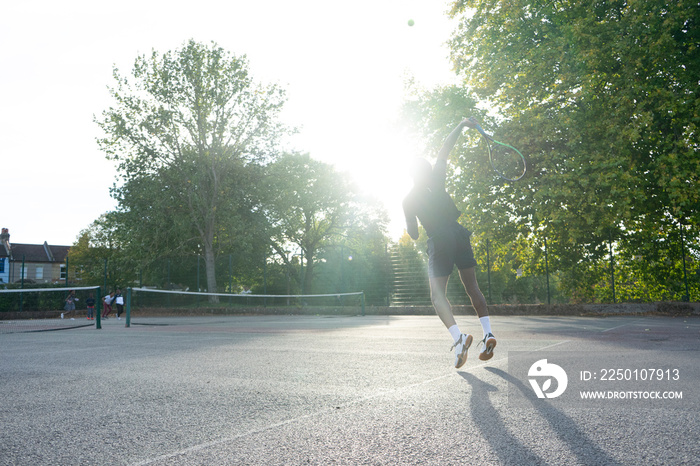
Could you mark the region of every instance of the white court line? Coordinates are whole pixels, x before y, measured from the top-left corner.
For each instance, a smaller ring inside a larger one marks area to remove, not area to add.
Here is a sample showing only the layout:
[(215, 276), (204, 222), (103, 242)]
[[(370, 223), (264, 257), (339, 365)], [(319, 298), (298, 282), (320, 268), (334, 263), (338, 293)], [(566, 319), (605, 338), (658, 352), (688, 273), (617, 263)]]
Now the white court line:
[(633, 321), (603, 330), (600, 332), (602, 333), (610, 331), (616, 329), (626, 326), (633, 325), (639, 322), (640, 322), (641, 319), (637, 319)]
[[(174, 452), (138, 462), (131, 465), (133, 466), (144, 466), (156, 462), (170, 459), (190, 453), (196, 452), (252, 435), (283, 426), (326, 413), (335, 411), (337, 407), (322, 409), (313, 413), (300, 416), (246, 432), (233, 436), (196, 445)], [(435, 382), (450, 377), (454, 377), (456, 371), (451, 373), (431, 379), (369, 395), (355, 400), (338, 405), (338, 407), (345, 407), (396, 392)], [(469, 366), (468, 370), (475, 369), (501, 362), (507, 361), (507, 357), (504, 358), (488, 361), (475, 366)], [(531, 351), (534, 352), (541, 351), (562, 344), (568, 343), (571, 340), (565, 340)]]
[(551, 348), (558, 345), (563, 344), (570, 342), (570, 340), (565, 340), (557, 343), (552, 344), (544, 347), (533, 350), (533, 352), (540, 351)]

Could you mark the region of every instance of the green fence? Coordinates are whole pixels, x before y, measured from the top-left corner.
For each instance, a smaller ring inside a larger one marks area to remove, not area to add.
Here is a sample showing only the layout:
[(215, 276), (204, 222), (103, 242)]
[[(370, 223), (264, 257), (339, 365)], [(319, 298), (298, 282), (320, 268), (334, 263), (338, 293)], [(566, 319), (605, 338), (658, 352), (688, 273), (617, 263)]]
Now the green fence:
[[(311, 263), (301, 254), (289, 254), (284, 258), (274, 254), (244, 261), (234, 253), (218, 255), (214, 264), (216, 287), (209, 287), (204, 257), (197, 255), (173, 255), (145, 261), (115, 257), (86, 264), (70, 263), (68, 267), (69, 286), (102, 286), (102, 294), (118, 288), (151, 287), (159, 289), (235, 293), (249, 291), (256, 294), (277, 295), (326, 294), (363, 291), (368, 306), (417, 306), (430, 305), (426, 252), (423, 245), (409, 240), (396, 244), (388, 244), (374, 252), (358, 251), (343, 246), (327, 247)], [(597, 256), (572, 261), (565, 253), (556, 253), (562, 247), (553, 240), (529, 240), (526, 258), (514, 245), (498, 244), (483, 236), (471, 237), (477, 263), (477, 279), (489, 304), (590, 303), (675, 301), (697, 301), (700, 297), (700, 242), (690, 230), (681, 242), (658, 242), (639, 248), (613, 241), (599, 249)], [(453, 304), (469, 304), (456, 270), (448, 283), (448, 297)]]

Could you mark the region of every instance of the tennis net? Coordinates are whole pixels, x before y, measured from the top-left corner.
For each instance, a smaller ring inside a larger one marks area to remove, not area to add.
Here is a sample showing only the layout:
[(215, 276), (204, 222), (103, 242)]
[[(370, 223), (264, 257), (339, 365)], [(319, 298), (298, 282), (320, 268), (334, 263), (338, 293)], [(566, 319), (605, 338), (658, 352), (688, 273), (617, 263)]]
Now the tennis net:
[(363, 291), (357, 292), (329, 294), (283, 295), (215, 293), (137, 288), (129, 288), (126, 295), (126, 307), (127, 327), (133, 319), (156, 317), (183, 317), (258, 314), (339, 314), (346, 315), (364, 313), (365, 297)]
[[(94, 317), (99, 311), (100, 289), (97, 285), (92, 287), (36, 288), (20, 288), (0, 289), (0, 333), (10, 333), (40, 331), (46, 331), (95, 326), (95, 321), (87, 317)], [(88, 303), (92, 303), (94, 299), (94, 311), (89, 314)]]

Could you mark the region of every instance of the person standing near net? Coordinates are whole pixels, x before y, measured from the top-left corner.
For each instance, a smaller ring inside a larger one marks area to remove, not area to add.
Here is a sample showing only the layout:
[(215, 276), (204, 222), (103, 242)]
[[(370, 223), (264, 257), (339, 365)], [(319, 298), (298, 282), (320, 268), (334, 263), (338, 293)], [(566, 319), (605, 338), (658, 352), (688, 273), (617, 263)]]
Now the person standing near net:
[(404, 200), (403, 205), (408, 233), (412, 239), (417, 240), (419, 236), (418, 220), (428, 234), (429, 277), (431, 300), (437, 314), (450, 333), (454, 341), (455, 357), (455, 368), (463, 367), (467, 359), (467, 352), (473, 341), (473, 335), (462, 333), (456, 323), (446, 292), (449, 277), (456, 265), (461, 280), (481, 323), (483, 332), (482, 347), (478, 358), (482, 360), (490, 360), (497, 342), (492, 332), (486, 301), (477, 283), (475, 269), (476, 263), (470, 241), (471, 232), (457, 222), (461, 214), (450, 195), (446, 191), (446, 169), (449, 155), (464, 127), (475, 128), (474, 122), (464, 118), (454, 129), (447, 138), (438, 154), (437, 161), (433, 167), (426, 159), (418, 158), (411, 168), (414, 186)]
[(117, 309), (117, 319), (121, 321), (121, 315), (124, 311), (123, 306), (124, 308), (124, 299), (121, 293), (121, 289), (117, 289), (115, 294), (114, 297), (114, 302), (116, 303)]
[(93, 293), (90, 293), (88, 298), (86, 299), (87, 315), (87, 320), (94, 320), (94, 316), (95, 308), (96, 301)]
[(112, 310), (111, 306), (114, 300), (115, 293), (111, 291), (111, 293), (106, 295), (103, 299), (103, 310), (102, 319), (107, 319)]
[[(75, 302), (79, 300), (76, 297), (75, 292), (74, 290), (70, 290), (68, 295), (65, 300), (64, 309), (65, 313), (68, 314), (75, 311), (76, 309)], [(63, 318), (65, 314), (61, 313), (61, 318)]]

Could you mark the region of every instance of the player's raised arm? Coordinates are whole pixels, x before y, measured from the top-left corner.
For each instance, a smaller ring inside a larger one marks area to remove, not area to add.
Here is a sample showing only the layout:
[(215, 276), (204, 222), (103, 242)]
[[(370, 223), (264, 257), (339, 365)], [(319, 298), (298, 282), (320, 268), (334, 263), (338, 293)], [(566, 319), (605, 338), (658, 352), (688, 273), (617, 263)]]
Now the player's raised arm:
[(475, 127), (474, 122), (466, 118), (458, 124), (446, 139), (441, 149), (438, 154), (438, 160), (447, 160), (452, 149), (461, 133), (463, 128), (466, 126), (471, 128)]

